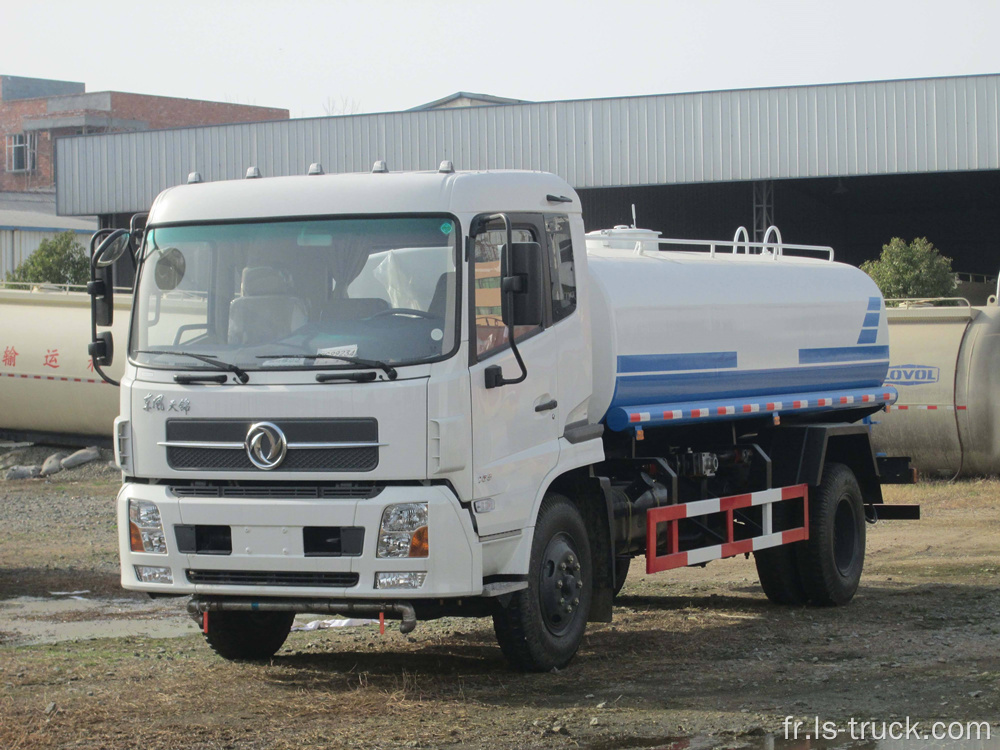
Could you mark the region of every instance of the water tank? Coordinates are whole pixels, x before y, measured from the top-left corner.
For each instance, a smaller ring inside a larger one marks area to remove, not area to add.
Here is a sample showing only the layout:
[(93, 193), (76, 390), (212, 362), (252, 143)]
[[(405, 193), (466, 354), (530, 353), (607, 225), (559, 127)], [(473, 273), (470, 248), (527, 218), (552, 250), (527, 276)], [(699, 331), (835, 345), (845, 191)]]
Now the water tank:
[(962, 299), (958, 305), (941, 302), (912, 303), (905, 307), (888, 309), (891, 364), (886, 380), (899, 392), (898, 401), (884, 414), (873, 416), (873, 444), (878, 452), (893, 456), (908, 455), (918, 470), (930, 475), (961, 476), (1000, 474), (1000, 310), (994, 297), (987, 306), (971, 306)]
[(594, 393), (589, 407), (592, 420), (604, 416), (611, 430), (626, 429), (638, 413), (670, 414), (672, 405), (709, 402), (713, 410), (749, 409), (743, 416), (753, 416), (758, 406), (746, 400), (802, 394), (840, 394), (861, 390), (878, 390), (880, 400), (885, 396), (882, 386), (889, 363), (889, 344), (882, 297), (873, 281), (857, 268), (830, 260), (831, 250), (789, 245), (764, 248), (747, 243), (687, 243), (692, 249), (672, 250), (680, 241), (657, 241), (657, 233), (633, 229), (588, 233), (587, 248), (592, 310)]

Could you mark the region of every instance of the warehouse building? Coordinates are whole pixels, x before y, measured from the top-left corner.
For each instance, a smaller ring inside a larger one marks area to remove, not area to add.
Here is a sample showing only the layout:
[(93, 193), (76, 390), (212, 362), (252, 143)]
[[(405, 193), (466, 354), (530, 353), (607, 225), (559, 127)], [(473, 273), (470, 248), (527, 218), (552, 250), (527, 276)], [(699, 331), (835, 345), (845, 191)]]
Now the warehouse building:
[(994, 218), (1000, 214), (1000, 75), (970, 76), (550, 102), (491, 101), (483, 95), (457, 94), (413, 111), (60, 138), (56, 147), (57, 210), (65, 215), (98, 215), (103, 226), (126, 226), (129, 214), (146, 210), (158, 192), (197, 171), (205, 181), (242, 178), (248, 167), (257, 166), (264, 176), (304, 174), (311, 162), (320, 162), (327, 173), (365, 171), (382, 158), (392, 170), (428, 170), (449, 159), (457, 169), (527, 169), (552, 171), (568, 180), (581, 193), (588, 229), (630, 223), (634, 203), (640, 226), (661, 231), (665, 237), (725, 238), (742, 225), (759, 238), (769, 224), (778, 224), (786, 242), (833, 245), (838, 259), (856, 263), (877, 256), (890, 237), (926, 236), (955, 260), (955, 269), (981, 275), (995, 274), (1000, 261)]

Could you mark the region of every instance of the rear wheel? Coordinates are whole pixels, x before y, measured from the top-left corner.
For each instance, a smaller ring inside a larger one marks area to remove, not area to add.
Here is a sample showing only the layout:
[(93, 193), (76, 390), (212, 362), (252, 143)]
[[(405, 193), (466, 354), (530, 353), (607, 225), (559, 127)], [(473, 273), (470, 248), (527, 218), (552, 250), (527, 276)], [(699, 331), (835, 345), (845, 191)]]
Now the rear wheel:
[(802, 580), (797, 559), (792, 545), (784, 545), (754, 552), (755, 563), (761, 587), (770, 601), (780, 605), (802, 605), (808, 603), (808, 598)]
[(281, 647), (289, 634), (295, 615), (290, 612), (235, 612), (224, 611), (208, 613), (208, 632), (204, 635), (210, 647), (220, 656), (228, 660), (243, 661), (266, 660), (273, 656)]
[(514, 668), (526, 671), (545, 671), (566, 666), (579, 648), (587, 622), (591, 603), (593, 573), (589, 540), (579, 511), (567, 498), (554, 494), (546, 497), (540, 510), (533, 537), (527, 588), (514, 594), (506, 607), (497, 607), (493, 616), (495, 633), (502, 652)]
[(804, 589), (811, 604), (819, 606), (845, 605), (852, 599), (859, 585), (865, 557), (866, 525), (863, 500), (855, 475), (847, 466), (837, 463), (827, 463), (820, 486), (811, 493), (809, 505), (809, 539), (798, 547), (797, 553)]

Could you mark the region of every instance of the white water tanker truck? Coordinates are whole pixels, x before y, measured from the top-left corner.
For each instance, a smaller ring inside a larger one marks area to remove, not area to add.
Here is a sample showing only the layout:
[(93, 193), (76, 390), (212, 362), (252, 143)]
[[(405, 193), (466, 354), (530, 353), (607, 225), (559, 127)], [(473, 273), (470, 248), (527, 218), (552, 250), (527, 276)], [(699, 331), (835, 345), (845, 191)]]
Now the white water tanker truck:
[[(895, 391), (883, 385), (889, 359), (883, 298), (865, 273), (833, 261), (829, 247), (658, 240), (656, 233), (625, 228), (585, 234), (579, 197), (566, 182), (550, 174), (525, 172), (457, 173), (446, 161), (436, 173), (390, 173), (381, 162), (370, 174), (300, 176), (182, 185), (159, 194), (141, 231), (118, 230), (100, 238), (91, 286), (96, 330), (113, 322), (106, 266), (130, 245), (139, 261), (129, 339), (118, 344), (125, 361), (114, 440), (124, 479), (118, 502), (123, 587), (155, 595), (185, 595), (213, 650), (228, 659), (268, 659), (284, 642), (296, 613), (375, 615), (398, 619), (407, 633), (424, 617), (492, 616), (501, 650), (515, 667), (534, 671), (566, 666), (578, 649), (587, 621), (608, 621), (632, 557), (643, 556), (650, 573), (753, 552), (764, 593), (777, 604), (843, 605), (854, 597), (864, 562), (866, 520), (907, 515), (882, 503), (878, 466), (861, 419), (893, 402)], [(113, 360), (111, 335), (104, 331), (90, 347), (100, 370)]]

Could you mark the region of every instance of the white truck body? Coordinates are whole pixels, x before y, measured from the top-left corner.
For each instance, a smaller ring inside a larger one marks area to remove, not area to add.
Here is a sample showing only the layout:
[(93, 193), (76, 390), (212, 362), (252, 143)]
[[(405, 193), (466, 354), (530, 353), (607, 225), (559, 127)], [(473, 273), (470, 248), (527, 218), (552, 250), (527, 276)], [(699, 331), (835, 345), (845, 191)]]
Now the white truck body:
[[(611, 582), (647, 539), (644, 513), (651, 501), (661, 512), (648, 531), (647, 570), (661, 569), (783, 543), (777, 503), (790, 498), (799, 504), (784, 541), (808, 537), (807, 485), (821, 486), (828, 444), (859, 479), (844, 586), (847, 593), (788, 590), (789, 596), (842, 603), (852, 596), (864, 551), (861, 504), (881, 503), (867, 434), (847, 424), (893, 400), (895, 392), (881, 387), (889, 357), (881, 296), (865, 274), (826, 258), (794, 257), (780, 247), (665, 252), (646, 234), (637, 246), (629, 233), (585, 236), (579, 199), (568, 184), (551, 174), (523, 172), (458, 173), (445, 169), (437, 173), (287, 177), (180, 186), (163, 192), (149, 211), (128, 347), (114, 434), (125, 481), (118, 499), (123, 587), (159, 595), (186, 594), (219, 653), (248, 655), (212, 640), (211, 617), (242, 611), (381, 611), (474, 614), (494, 614), (503, 650), (519, 667), (548, 668), (571, 659), (586, 619), (610, 618)], [(513, 348), (503, 345), (504, 323), (499, 320), (503, 263), (522, 242), (538, 243), (545, 268), (543, 324)], [(425, 507), (427, 525), (413, 536), (408, 557), (383, 555), (394, 519)], [(540, 608), (547, 623), (536, 645), (507, 619)], [(687, 541), (686, 516), (704, 515), (723, 545)], [(270, 324), (290, 310), (293, 334), (260, 341), (248, 320)], [(325, 311), (375, 306), (378, 311), (353, 319), (357, 340)], [(806, 454), (802, 435), (824, 435), (818, 459), (807, 466), (782, 456)], [(406, 222), (415, 240), (402, 247), (387, 238), (393, 222)], [(527, 372), (523, 382), (488, 387), (498, 365), (506, 379), (517, 374), (521, 356)], [(571, 576), (549, 585), (538, 568), (557, 564)], [(383, 364), (345, 364), (338, 356), (374, 358), (366, 350), (382, 352)], [(414, 361), (392, 358), (392, 345), (422, 352)], [(578, 514), (587, 528), (586, 552), (576, 522), (565, 515)], [(774, 448), (773, 457), (741, 436), (743, 432)], [(515, 245), (499, 247), (508, 220)], [(785, 417), (800, 427), (768, 433)], [(743, 535), (747, 524), (760, 528), (757, 541)], [(723, 494), (758, 492), (745, 502)], [(400, 587), (393, 574), (412, 574)]]

